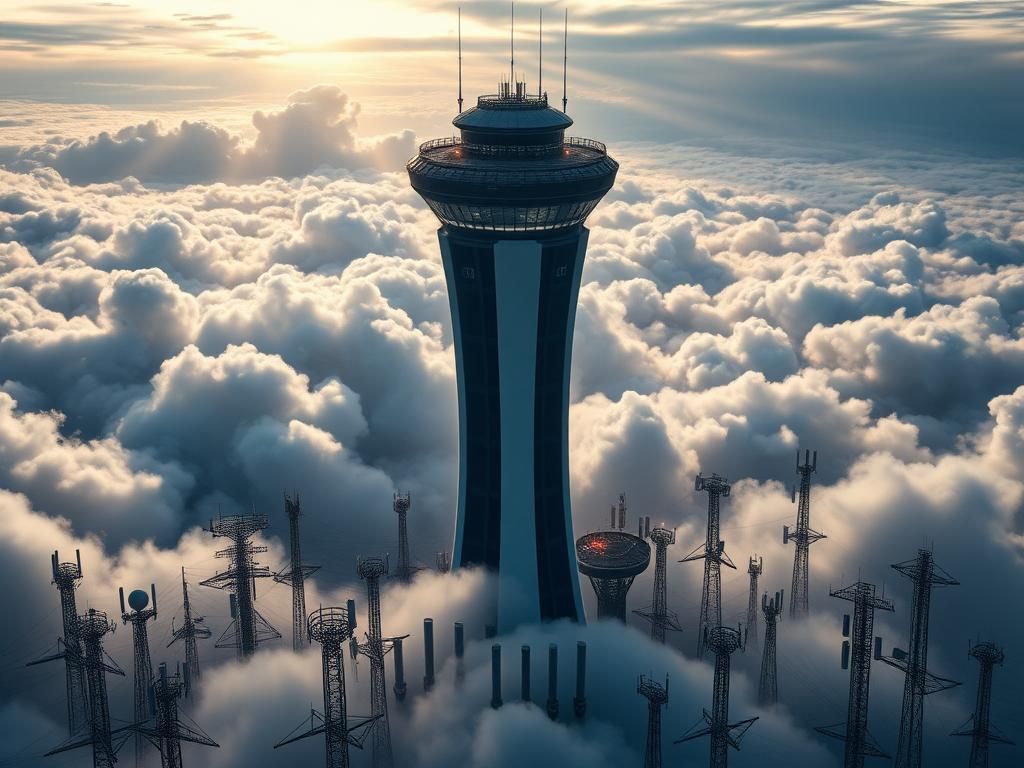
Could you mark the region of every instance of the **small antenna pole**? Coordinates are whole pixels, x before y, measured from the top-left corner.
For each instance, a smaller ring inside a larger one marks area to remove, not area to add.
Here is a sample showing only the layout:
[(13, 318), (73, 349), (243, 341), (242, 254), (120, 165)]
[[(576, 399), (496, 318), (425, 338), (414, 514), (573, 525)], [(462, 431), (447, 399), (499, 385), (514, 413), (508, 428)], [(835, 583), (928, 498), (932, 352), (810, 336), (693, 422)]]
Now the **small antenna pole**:
[(567, 25), (568, 9), (565, 10), (564, 33), (563, 39), (564, 43), (563, 58), (563, 96), (562, 100), (563, 106), (563, 113), (565, 113), (567, 104), (566, 87), (567, 55)]
[(462, 84), (462, 61), (461, 38), (461, 7), (459, 7), (458, 12), (458, 100), (458, 110), (461, 115), (463, 105)]
[(539, 10), (539, 24), (538, 47), (539, 56), (538, 63), (538, 98), (541, 98), (543, 93), (542, 85), (543, 63), (542, 65), (543, 47), (543, 10), (542, 6)]
[(510, 34), (510, 84), (514, 84), (515, 80), (514, 69), (514, 0), (512, 3), (511, 23)]

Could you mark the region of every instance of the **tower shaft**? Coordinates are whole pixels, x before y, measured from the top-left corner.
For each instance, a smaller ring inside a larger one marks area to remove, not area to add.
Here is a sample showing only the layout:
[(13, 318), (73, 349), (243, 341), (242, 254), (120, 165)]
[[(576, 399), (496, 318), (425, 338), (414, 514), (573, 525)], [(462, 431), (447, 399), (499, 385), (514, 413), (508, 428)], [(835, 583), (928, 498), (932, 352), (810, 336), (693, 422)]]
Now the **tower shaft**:
[(731, 654), (742, 647), (742, 635), (738, 629), (718, 626), (708, 632), (707, 646), (715, 655), (715, 665), (712, 707), (711, 712), (704, 710), (704, 727), (692, 731), (674, 743), (680, 743), (705, 736), (709, 736), (709, 764), (711, 768), (727, 768), (729, 746), (738, 749), (740, 741), (746, 732), (758, 718), (751, 718), (734, 723), (729, 723), (729, 709)]
[(801, 618), (809, 614), (808, 584), (809, 578), (809, 546), (825, 536), (810, 527), (810, 500), (811, 476), (816, 470), (816, 450), (812, 460), (810, 450), (805, 451), (805, 462), (800, 464), (800, 452), (798, 448), (796, 470), (800, 477), (798, 500), (798, 512), (795, 531), (790, 532), (788, 527), (784, 527), (784, 544), (792, 539), (795, 546), (794, 562), (791, 589), (790, 614), (792, 618)]
[(168, 643), (168, 647), (179, 641), (183, 642), (185, 659), (182, 688), (185, 696), (190, 696), (194, 686), (198, 685), (201, 674), (198, 654), (197, 639), (205, 639), (211, 636), (210, 630), (203, 625), (204, 617), (193, 617), (191, 607), (184, 567), (182, 573), (183, 617), (182, 625), (176, 629), (172, 628), (172, 640)]
[(681, 629), (675, 613), (669, 610), (667, 604), (667, 547), (675, 542), (675, 529), (655, 528), (650, 531), (649, 537), (655, 546), (655, 573), (652, 605), (649, 611), (636, 610), (635, 613), (647, 619), (651, 624), (651, 638), (657, 642), (664, 643), (666, 629), (677, 631)]
[(979, 677), (974, 714), (967, 724), (951, 735), (971, 737), (971, 750), (968, 764), (970, 768), (988, 768), (990, 759), (990, 748), (993, 743), (1012, 745), (1014, 742), (1002, 735), (991, 723), (991, 696), (994, 664), (1003, 664), (1004, 652), (991, 642), (978, 642), (970, 648), (969, 655), (979, 661)]
[(398, 563), (395, 575), (402, 583), (410, 583), (415, 572), (420, 569), (413, 566), (411, 560), (408, 533), (408, 513), (411, 506), (411, 498), (409, 493), (396, 493), (393, 502), (393, 507), (398, 519), (399, 541), (399, 552)]
[(876, 609), (893, 611), (892, 603), (876, 596), (876, 586), (862, 581), (851, 586), (829, 593), (834, 597), (852, 602), (854, 606), (849, 655), (849, 667), (850, 671), (847, 720), (844, 726), (829, 726), (816, 729), (822, 734), (845, 741), (844, 756), (844, 768), (863, 768), (865, 756), (887, 757), (870, 737), (868, 730), (868, 711), (874, 614)]
[(749, 587), (747, 617), (745, 631), (747, 639), (753, 638), (753, 643), (756, 648), (758, 640), (758, 610), (757, 597), (759, 593), (759, 578), (763, 571), (763, 559), (755, 557), (750, 558), (748, 567), (749, 581)]
[(166, 664), (160, 664), (159, 673), (153, 684), (152, 691), (155, 704), (155, 723), (152, 727), (144, 729), (144, 734), (157, 745), (160, 752), (162, 768), (183, 768), (181, 745), (183, 741), (215, 747), (220, 746), (195, 725), (191, 726), (182, 723), (179, 717), (178, 701), (187, 686), (180, 674), (168, 675)]
[(955, 682), (939, 678), (928, 671), (927, 663), (929, 615), (932, 586), (954, 585), (958, 583), (936, 565), (930, 550), (920, 549), (915, 560), (894, 565), (894, 569), (911, 579), (914, 586), (912, 604), (910, 644), (905, 658), (885, 657), (883, 661), (905, 672), (905, 678), (899, 736), (895, 764), (896, 768), (920, 768), (922, 763), (924, 695), (955, 686)]
[(782, 593), (777, 592), (773, 600), (768, 600), (767, 594), (762, 595), (762, 610), (765, 621), (765, 637), (761, 663), (758, 696), (758, 702), (761, 707), (769, 707), (775, 705), (778, 700), (778, 689), (776, 659), (777, 637), (777, 621), (782, 611)]
[[(133, 703), (134, 723), (138, 725), (152, 718), (154, 714), (152, 704), (153, 671), (146, 622), (157, 614), (153, 610), (143, 610), (125, 615), (125, 622), (132, 624), (133, 646)], [(141, 732), (136, 731), (134, 738), (135, 765), (140, 767), (145, 747), (145, 740)]]
[(76, 563), (59, 563), (58, 553), (54, 552), (52, 559), (54, 581), (60, 597), (63, 635), (63, 657), (65, 665), (68, 727), (70, 736), (79, 733), (89, 720), (89, 716), (85, 668), (82, 662), (82, 647), (77, 633), (78, 617), (75, 592), (82, 577), (80, 561), (76, 556)]
[(289, 517), (290, 555), (292, 596), (293, 639), (293, 649), (298, 651), (308, 646), (308, 639), (306, 631), (306, 609), (304, 587), (304, 577), (301, 553), (301, 541), (299, 529), (299, 518), (301, 509), (298, 498), (291, 499), (286, 496), (285, 503)]
[(634, 580), (634, 577), (611, 579), (606, 579), (590, 577), (590, 581), (597, 597), (598, 619), (611, 618), (626, 623), (627, 603), (628, 592)]
[(359, 650), (369, 659), (370, 671), (370, 697), (371, 717), (377, 718), (372, 727), (372, 764), (374, 768), (393, 768), (392, 745), (388, 717), (385, 666), (385, 655), (390, 649), (390, 642), (384, 639), (382, 629), (379, 582), (381, 576), (387, 572), (387, 565), (380, 558), (368, 558), (359, 562), (359, 574), (366, 582), (367, 594), (368, 628), (366, 644), (361, 644)]
[(736, 568), (725, 553), (725, 545), (720, 536), (720, 499), (729, 495), (731, 487), (726, 479), (716, 474), (708, 476), (701, 474), (696, 477), (695, 490), (708, 492), (708, 502), (706, 538), (704, 545), (698, 547), (682, 561), (704, 560), (704, 572), (697, 642), (697, 655), (703, 655), (708, 649), (708, 637), (711, 631), (721, 625), (721, 564)]
[(322, 646), (323, 683), (326, 744), (326, 768), (349, 768), (349, 754), (347, 734), (347, 702), (345, 688), (343, 653), (343, 647), (340, 641), (335, 645), (326, 641)]
[(652, 680), (641, 676), (638, 683), (638, 693), (648, 700), (647, 732), (644, 756), (644, 768), (662, 768), (662, 759), (661, 712), (662, 708), (668, 701), (668, 680), (667, 676), (664, 686)]

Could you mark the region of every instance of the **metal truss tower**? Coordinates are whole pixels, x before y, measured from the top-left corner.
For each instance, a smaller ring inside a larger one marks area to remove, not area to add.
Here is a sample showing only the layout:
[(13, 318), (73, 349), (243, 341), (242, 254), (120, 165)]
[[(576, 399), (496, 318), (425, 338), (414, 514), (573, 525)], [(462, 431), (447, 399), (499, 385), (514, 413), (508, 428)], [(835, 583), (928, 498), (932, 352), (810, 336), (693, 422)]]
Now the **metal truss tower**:
[(350, 765), (349, 746), (362, 747), (372, 725), (378, 720), (380, 716), (356, 717), (348, 716), (344, 668), (344, 646), (352, 635), (353, 627), (347, 608), (329, 607), (312, 612), (308, 618), (308, 632), (310, 637), (321, 645), (322, 659), (324, 709), (322, 713), (311, 709), (310, 717), (284, 739), (275, 745), (274, 749), (315, 735), (324, 734), (326, 743), (326, 768), (346, 768)]
[(781, 615), (784, 598), (784, 592), (776, 592), (773, 599), (769, 601), (767, 593), (762, 594), (762, 610), (765, 621), (765, 638), (761, 664), (758, 697), (758, 704), (762, 707), (769, 707), (775, 705), (778, 700), (777, 669), (776, 662), (776, 639), (777, 621)]
[(759, 629), (757, 597), (759, 593), (759, 578), (763, 571), (763, 559), (755, 555), (749, 559), (748, 571), (749, 577), (749, 593), (748, 598), (747, 621), (745, 629), (744, 645), (749, 646), (752, 638), (755, 649), (759, 641)]
[(220, 746), (195, 724), (188, 725), (179, 720), (178, 699), (187, 691), (187, 681), (178, 673), (168, 676), (166, 664), (160, 663), (158, 675), (153, 684), (153, 695), (155, 703), (155, 720), (140, 729), (141, 734), (146, 738), (159, 750), (161, 757), (161, 768), (182, 768), (181, 742), (186, 742), (215, 747)]
[(690, 732), (673, 743), (681, 743), (706, 736), (710, 736), (710, 768), (726, 768), (728, 763), (728, 747), (738, 749), (744, 735), (758, 718), (751, 718), (729, 724), (729, 697), (731, 654), (742, 647), (742, 632), (738, 629), (720, 626), (709, 629), (707, 645), (715, 655), (715, 667), (712, 712), (703, 711), (704, 726)]
[(89, 709), (89, 717), (86, 729), (44, 755), (53, 755), (88, 745), (92, 746), (94, 768), (112, 768), (116, 761), (116, 750), (122, 745), (123, 741), (115, 745), (112, 735), (105, 675), (109, 673), (125, 676), (123, 672), (104, 651), (102, 645), (103, 636), (115, 630), (116, 625), (109, 620), (105, 612), (89, 609), (87, 613), (78, 617), (76, 633), (83, 647), (84, 655), (81, 659), (87, 681)]
[(962, 727), (951, 735), (958, 736), (970, 736), (972, 740), (969, 768), (988, 768), (990, 748), (991, 744), (1014, 745), (1012, 741), (999, 732), (990, 722), (991, 698), (993, 666), (1004, 662), (1004, 652), (991, 642), (978, 642), (970, 648), (968, 655), (978, 660), (980, 667), (975, 713)]
[(67, 710), (69, 736), (76, 736), (89, 721), (89, 713), (85, 672), (81, 644), (77, 631), (79, 617), (77, 612), (75, 592), (82, 577), (80, 550), (76, 550), (76, 561), (60, 563), (57, 550), (51, 556), (53, 583), (57, 588), (60, 597), (62, 618), (63, 637), (58, 639), (56, 652), (28, 663), (29, 666), (60, 659), (64, 659), (66, 674)]
[(398, 518), (399, 540), (399, 554), (395, 577), (401, 582), (406, 584), (411, 583), (414, 574), (422, 569), (412, 564), (410, 554), (407, 525), (408, 512), (411, 507), (411, 494), (398, 492), (393, 496), (393, 508)]
[(652, 607), (648, 611), (634, 610), (635, 614), (645, 618), (651, 623), (651, 638), (664, 644), (666, 630), (681, 631), (677, 615), (667, 607), (667, 547), (675, 543), (676, 530), (658, 527), (650, 530), (648, 536), (655, 546), (655, 575)]
[(302, 564), (299, 518), (302, 514), (299, 495), (290, 498), (287, 494), (283, 497), (289, 521), (290, 547), (290, 562), (286, 569), (274, 575), (274, 582), (291, 585), (292, 592), (293, 649), (298, 652), (308, 646), (305, 594), (304, 585), (306, 579), (321, 567)]
[[(800, 453), (798, 448), (797, 452), (796, 471), (800, 476), (798, 514), (795, 531), (790, 532), (788, 525), (783, 528), (783, 543), (794, 542), (795, 550), (791, 592), (790, 612), (791, 618), (799, 618), (807, 616), (809, 612), (808, 592), (809, 554), (810, 544), (827, 537), (810, 527), (810, 498), (811, 476), (816, 470), (816, 451), (805, 450), (804, 464), (800, 464)], [(792, 501), (797, 502), (797, 493), (794, 487)]]
[(914, 585), (909, 651), (894, 649), (892, 657), (883, 656), (881, 660), (905, 673), (901, 718), (895, 768), (922, 768), (924, 696), (954, 687), (961, 683), (939, 677), (929, 672), (927, 666), (929, 614), (932, 587), (959, 585), (957, 581), (935, 564), (932, 551), (920, 549), (916, 559), (892, 565), (895, 570), (911, 579)]
[(193, 691), (193, 687), (198, 685), (201, 674), (198, 655), (197, 639), (208, 639), (211, 635), (211, 631), (204, 624), (204, 616), (194, 617), (192, 615), (184, 566), (182, 570), (183, 622), (181, 626), (176, 629), (172, 618), (172, 640), (166, 645), (169, 647), (179, 641), (183, 642), (185, 647), (185, 661), (182, 687), (184, 696), (189, 697)]
[(128, 605), (126, 610), (124, 588), (119, 588), (122, 623), (132, 625), (133, 645), (133, 686), (134, 718), (133, 725), (135, 729), (134, 746), (135, 767), (141, 766), (144, 747), (144, 736), (140, 728), (155, 716), (155, 703), (153, 699), (153, 671), (148, 637), (147, 622), (157, 617), (157, 605), (155, 593), (155, 585), (151, 584), (152, 606), (149, 608), (150, 596), (143, 590), (133, 590), (128, 597)]
[(221, 536), (231, 540), (230, 546), (216, 553), (217, 557), (230, 559), (229, 568), (201, 582), (202, 585), (220, 589), (229, 589), (235, 598), (235, 614), (232, 622), (218, 640), (215, 647), (237, 647), (242, 658), (247, 658), (254, 654), (258, 643), (282, 636), (255, 610), (255, 579), (268, 578), (272, 575), (269, 568), (257, 565), (253, 559), (253, 555), (267, 551), (267, 547), (252, 545), (251, 537), (268, 526), (268, 520), (265, 514), (223, 516), (210, 522), (209, 532), (216, 538)]
[[(869, 583), (859, 582), (851, 586), (830, 592), (830, 596), (853, 602), (854, 606), (852, 636), (850, 630), (849, 614), (843, 617), (843, 634), (851, 639), (843, 641), (842, 666), (850, 670), (847, 722), (814, 729), (824, 735), (845, 741), (844, 768), (863, 768), (865, 757), (888, 757), (875, 742), (868, 730), (868, 706), (874, 613), (875, 609), (893, 611), (892, 602), (876, 596), (876, 586)], [(881, 638), (874, 638), (874, 656), (880, 659)]]
[[(385, 655), (392, 650), (395, 637), (383, 638), (382, 631), (380, 596), (380, 578), (389, 572), (388, 563), (381, 557), (360, 558), (357, 568), (358, 575), (366, 582), (367, 590), (368, 620), (369, 625), (365, 643), (360, 643), (357, 650), (369, 659), (371, 692), (371, 714), (375, 719), (372, 729), (372, 768), (393, 768), (393, 757), (387, 706), (385, 670)], [(409, 636), (403, 635), (401, 640)]]
[(720, 499), (729, 496), (731, 487), (725, 478), (715, 474), (708, 476), (698, 473), (695, 483), (695, 491), (704, 491), (708, 493), (707, 531), (705, 543), (695, 549), (680, 562), (703, 560), (705, 564), (699, 625), (698, 629), (697, 652), (700, 657), (709, 649), (708, 638), (712, 629), (721, 626), (721, 565), (735, 569), (735, 565), (725, 553), (725, 542), (720, 539)]
[(669, 681), (667, 675), (664, 686), (641, 675), (638, 681), (637, 692), (648, 700), (648, 710), (647, 735), (645, 749), (644, 768), (661, 768), (662, 764), (661, 713), (662, 707), (667, 704), (669, 696)]

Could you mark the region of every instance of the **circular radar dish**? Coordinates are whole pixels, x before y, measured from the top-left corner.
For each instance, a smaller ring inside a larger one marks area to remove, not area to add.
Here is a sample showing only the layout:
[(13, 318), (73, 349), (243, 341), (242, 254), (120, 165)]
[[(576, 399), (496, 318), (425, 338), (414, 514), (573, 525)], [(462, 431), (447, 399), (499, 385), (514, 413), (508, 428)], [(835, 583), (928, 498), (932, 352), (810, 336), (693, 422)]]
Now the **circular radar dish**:
[(651, 548), (649, 544), (638, 536), (621, 531), (612, 530), (590, 533), (578, 538), (576, 545), (578, 565), (580, 572), (589, 577), (609, 579), (634, 577), (646, 570), (650, 562)]
[(131, 592), (128, 597), (128, 605), (135, 611), (140, 611), (146, 608), (149, 603), (149, 594), (143, 590), (136, 589)]

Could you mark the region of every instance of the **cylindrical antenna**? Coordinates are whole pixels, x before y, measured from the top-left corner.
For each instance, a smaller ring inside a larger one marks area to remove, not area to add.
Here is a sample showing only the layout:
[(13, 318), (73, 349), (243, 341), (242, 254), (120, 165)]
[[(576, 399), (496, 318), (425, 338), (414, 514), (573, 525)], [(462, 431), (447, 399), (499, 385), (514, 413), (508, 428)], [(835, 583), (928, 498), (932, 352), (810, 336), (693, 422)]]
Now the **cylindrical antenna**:
[(455, 622), (454, 627), (454, 649), (456, 662), (455, 673), (455, 679), (456, 685), (461, 685), (464, 675), (464, 624), (461, 622)]
[(124, 588), (119, 586), (119, 594), (121, 610), (122, 614), (126, 613), (124, 594)]
[(434, 655), (433, 632), (433, 618), (426, 618), (423, 623), (424, 641), (424, 674), (423, 685), (424, 691), (429, 691), (433, 688), (435, 680), (434, 675)]
[(530, 689), (531, 677), (530, 646), (525, 644), (521, 646), (521, 698), (523, 702), (531, 702), (531, 693)]
[(357, 626), (356, 604), (354, 599), (347, 599), (347, 613), (349, 629), (350, 633), (354, 634)]
[(542, 81), (543, 65), (542, 61), (543, 49), (543, 10), (542, 6), (539, 10), (539, 22), (538, 45), (538, 52), (539, 56), (538, 63), (538, 98), (541, 98), (543, 93), (542, 86)]
[(458, 100), (458, 110), (461, 115), (463, 105), (462, 84), (462, 62), (461, 39), (461, 7), (459, 7), (458, 12)]
[(563, 113), (565, 113), (567, 105), (566, 87), (567, 57), (567, 23), (568, 11), (566, 8), (565, 12), (564, 31), (564, 35), (563, 39), (564, 43), (563, 58), (563, 96), (562, 100), (563, 108)]
[(586, 710), (585, 690), (586, 668), (586, 653), (587, 649), (586, 642), (581, 640), (577, 642), (576, 673), (576, 694), (573, 701), (574, 707), (574, 713), (577, 718), (583, 718)]
[(558, 675), (558, 646), (552, 642), (549, 646), (548, 663), (548, 696), (546, 704), (547, 714), (551, 720), (557, 720), (559, 709), (557, 685)]
[(501, 693), (501, 644), (493, 644), (491, 649), (492, 663), (492, 694), (490, 706), (494, 709), (500, 708), (503, 703)]
[(405, 699), (407, 688), (404, 676), (404, 662), (402, 638), (395, 638), (393, 641), (393, 650), (394, 672), (395, 677), (394, 690), (396, 699), (400, 701)]
[(155, 617), (157, 611), (157, 601), (156, 597), (155, 584), (151, 583), (152, 610)]

